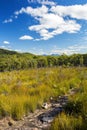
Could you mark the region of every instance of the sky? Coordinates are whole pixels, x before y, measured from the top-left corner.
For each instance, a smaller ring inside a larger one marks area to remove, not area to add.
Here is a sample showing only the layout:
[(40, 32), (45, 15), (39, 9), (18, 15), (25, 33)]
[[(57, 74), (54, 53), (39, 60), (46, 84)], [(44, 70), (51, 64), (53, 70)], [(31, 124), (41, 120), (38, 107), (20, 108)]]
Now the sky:
[(12, 50), (20, 52), (28, 52), (39, 55), (48, 54), (46, 55), (55, 54), (63, 54), (63, 53), (68, 55), (76, 53), (87, 53), (87, 0), (0, 0), (0, 48)]

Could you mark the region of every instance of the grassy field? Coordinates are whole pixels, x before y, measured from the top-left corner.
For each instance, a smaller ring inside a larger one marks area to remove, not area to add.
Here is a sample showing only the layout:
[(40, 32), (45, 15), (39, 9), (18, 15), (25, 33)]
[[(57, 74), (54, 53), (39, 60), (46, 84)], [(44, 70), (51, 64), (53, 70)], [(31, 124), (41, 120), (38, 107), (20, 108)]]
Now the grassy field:
[[(87, 68), (73, 68), (70, 72), (70, 73), (75, 74), (72, 81), (74, 81), (71, 84), (72, 87), (78, 88), (76, 94), (72, 95), (69, 96), (69, 100), (66, 106), (65, 105), (65, 109), (64, 112), (56, 117), (53, 122), (50, 130), (87, 130)], [(67, 85), (69, 83), (68, 79), (67, 81)], [(67, 70), (66, 68), (66, 72), (67, 74)]]
[[(66, 107), (65, 110), (65, 112), (58, 116), (54, 121), (52, 125), (52, 130), (80, 130), (82, 127), (84, 123), (82, 122), (86, 122), (87, 110), (87, 68), (83, 68), (79, 67), (75, 68), (67, 68), (57, 67), (59, 68), (53, 67), (55, 68), (50, 68), (34, 69), (18, 71), (6, 72), (0, 73), (0, 118), (7, 116), (9, 116), (16, 120), (20, 119), (25, 115), (29, 114), (29, 112), (33, 112), (37, 109), (39, 108), (40, 109), (43, 102), (49, 101), (49, 100), (51, 96), (56, 97), (60, 95), (62, 95), (67, 94), (70, 88), (79, 88), (80, 91), (75, 95), (70, 97), (69, 98), (69, 102)], [(71, 123), (73, 127), (71, 129)], [(84, 130), (86, 126), (84, 124)], [(80, 128), (77, 127), (79, 126)]]

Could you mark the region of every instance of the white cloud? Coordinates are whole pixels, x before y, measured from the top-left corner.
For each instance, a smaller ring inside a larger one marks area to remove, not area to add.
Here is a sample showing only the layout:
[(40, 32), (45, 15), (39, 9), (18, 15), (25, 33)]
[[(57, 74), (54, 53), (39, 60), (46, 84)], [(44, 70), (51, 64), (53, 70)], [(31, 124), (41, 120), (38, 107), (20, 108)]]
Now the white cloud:
[(54, 13), (59, 15), (63, 17), (68, 16), (72, 17), (70, 18), (82, 19), (87, 20), (87, 4), (83, 4), (85, 5), (79, 5), (65, 6), (58, 6), (60, 5), (56, 6), (53, 6), (50, 10)]
[(4, 49), (8, 49), (11, 50), (11, 46), (6, 46), (2, 45), (4, 46), (0, 46), (0, 48)]
[(28, 51), (32, 53), (32, 54), (41, 55), (45, 54), (45, 51), (43, 49), (39, 48), (39, 51), (37, 48), (33, 48), (30, 50)]
[(11, 23), (13, 21), (10, 17), (10, 19), (7, 19), (2, 22), (4, 23)]
[(23, 13), (29, 14), (33, 16), (39, 16), (37, 17), (41, 16), (40, 17), (48, 12), (48, 8), (47, 7), (43, 5), (42, 7), (34, 8), (30, 7), (30, 6), (26, 8), (21, 8), (21, 10), (17, 11), (14, 13), (16, 16)]
[(46, 0), (26, 0), (30, 3), (38, 3), (44, 5), (50, 5), (51, 6), (56, 5), (56, 3), (52, 1)]
[(10, 42), (8, 41), (3, 41), (3, 44), (10, 44)]
[(15, 49), (14, 51), (22, 53), (23, 51), (20, 49)]
[(87, 51), (87, 45), (85, 43), (84, 45), (80, 44), (77, 44), (73, 46), (69, 46), (65, 48), (55, 48), (55, 47), (51, 50), (50, 54), (63, 54), (63, 53), (67, 55), (75, 54), (80, 53), (86, 51)]
[[(76, 33), (80, 30), (81, 26), (77, 21), (79, 19), (87, 20), (87, 4), (83, 5), (79, 5), (65, 6), (57, 5), (53, 5), (50, 7), (46, 6), (46, 4), (45, 4), (40, 7), (34, 8), (28, 6), (27, 8), (22, 8), (18, 11), (15, 12), (15, 15), (18, 16), (20, 14), (25, 13), (32, 16), (37, 22), (38, 20), (38, 24), (29, 26), (28, 29), (32, 31), (36, 31), (34, 32), (39, 33), (40, 37), (36, 39), (37, 41), (42, 40), (47, 40), (54, 37), (56, 35), (58, 35), (64, 33), (64, 32), (69, 33)], [(64, 18), (68, 16), (70, 16), (69, 20)], [(51, 1), (45, 1), (43, 2), (48, 2), (48, 3)]]
[(18, 39), (23, 40), (32, 40), (34, 38), (28, 35), (23, 35), (25, 36), (22, 36)]
[(74, 33), (80, 30), (81, 26), (73, 20), (69, 20), (65, 21), (61, 16), (51, 13), (45, 13), (47, 14), (43, 14), (40, 18), (38, 18), (39, 23), (38, 25), (34, 25), (29, 27), (29, 30), (31, 30), (35, 31), (40, 34), (42, 40), (47, 40), (55, 36), (55, 35), (62, 34), (64, 32), (70, 33)]
[(59, 55), (64, 54), (69, 55), (75, 53), (75, 54), (79, 52), (75, 50), (63, 49), (56, 49), (58, 50), (53, 50), (52, 49), (51, 54), (61, 54)]
[(38, 2), (43, 5), (48, 5), (52, 6), (56, 5), (56, 3), (52, 1), (45, 0), (43, 1)]
[(0, 48), (5, 49), (7, 47), (4, 46), (0, 46)]

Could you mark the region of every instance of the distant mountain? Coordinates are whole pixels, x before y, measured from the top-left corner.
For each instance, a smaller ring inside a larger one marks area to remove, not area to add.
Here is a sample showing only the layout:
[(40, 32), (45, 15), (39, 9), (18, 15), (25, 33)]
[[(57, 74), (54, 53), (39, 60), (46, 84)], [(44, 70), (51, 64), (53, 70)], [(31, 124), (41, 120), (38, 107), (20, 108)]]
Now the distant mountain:
[(58, 54), (51, 54), (51, 56), (61, 56)]
[(46, 55), (48, 54), (43, 54), (43, 56), (61, 56), (58, 54), (54, 54)]
[(43, 54), (42, 56), (49, 56), (47, 54)]

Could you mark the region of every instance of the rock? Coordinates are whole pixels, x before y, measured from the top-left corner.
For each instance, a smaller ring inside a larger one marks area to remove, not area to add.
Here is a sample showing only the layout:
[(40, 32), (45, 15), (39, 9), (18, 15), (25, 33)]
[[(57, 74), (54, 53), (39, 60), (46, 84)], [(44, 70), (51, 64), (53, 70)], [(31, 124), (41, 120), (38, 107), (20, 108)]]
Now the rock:
[(50, 97), (50, 100), (53, 100), (53, 97)]
[(13, 123), (9, 121), (8, 124), (10, 127), (11, 125), (12, 127)]
[(48, 117), (43, 117), (42, 119), (42, 123), (43, 122), (51, 123), (53, 121), (53, 117), (50, 117), (46, 116)]
[(45, 102), (42, 106), (42, 108), (47, 109), (48, 108), (48, 104), (46, 103)]
[(15, 122), (12, 118), (8, 117), (6, 119), (8, 123), (9, 126), (11, 126), (15, 124)]

